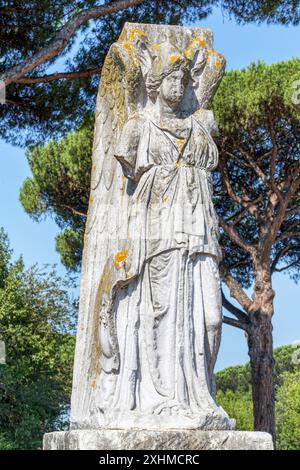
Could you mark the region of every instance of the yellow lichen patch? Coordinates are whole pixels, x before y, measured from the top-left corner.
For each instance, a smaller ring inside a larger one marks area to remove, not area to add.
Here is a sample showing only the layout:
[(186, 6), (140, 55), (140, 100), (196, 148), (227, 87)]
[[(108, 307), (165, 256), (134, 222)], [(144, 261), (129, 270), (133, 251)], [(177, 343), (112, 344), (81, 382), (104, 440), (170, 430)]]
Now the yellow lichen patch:
[(181, 167), (182, 165), (182, 159), (178, 159), (176, 163), (177, 168), (178, 167)]
[(96, 297), (93, 310), (93, 314), (91, 320), (91, 341), (93, 345), (89, 366), (88, 374), (93, 377), (97, 377), (100, 373), (101, 368), (99, 359), (102, 353), (102, 349), (100, 340), (99, 335), (99, 325), (100, 317), (99, 319), (103, 297), (105, 295), (109, 296), (111, 291), (112, 285), (112, 268), (111, 263), (109, 258), (105, 264), (102, 273), (98, 288), (97, 289)]
[(93, 172), (97, 171), (96, 170), (96, 166), (97, 165), (93, 164), (92, 169)]
[(176, 142), (176, 144), (178, 148), (179, 152), (181, 152), (184, 146), (185, 142), (185, 140), (183, 139), (177, 139)]
[(135, 29), (131, 29), (129, 33), (129, 41), (132, 41), (138, 37), (141, 36), (147, 37), (147, 34), (145, 32), (138, 28), (133, 28)]
[(206, 48), (207, 46), (206, 42), (200, 37), (199, 36), (195, 38), (194, 38), (189, 45), (185, 51), (185, 54), (187, 58), (191, 60), (194, 56), (197, 49), (200, 47)]
[(167, 203), (168, 199), (168, 197), (164, 197), (163, 199), (163, 203)]
[(93, 379), (91, 382), (91, 387), (94, 391), (96, 387), (96, 379)]
[(174, 54), (172, 54), (169, 59), (171, 64), (173, 64), (178, 61), (180, 60), (180, 55)]
[(126, 260), (126, 259), (128, 256), (128, 251), (119, 251), (115, 254), (114, 261), (114, 265), (118, 270), (121, 267), (120, 264), (121, 263)]
[(157, 43), (155, 43), (151, 45), (152, 48), (156, 50), (159, 50), (161, 46), (161, 44)]
[(90, 196), (89, 203), (92, 204), (93, 204), (94, 200), (94, 197), (92, 196)]

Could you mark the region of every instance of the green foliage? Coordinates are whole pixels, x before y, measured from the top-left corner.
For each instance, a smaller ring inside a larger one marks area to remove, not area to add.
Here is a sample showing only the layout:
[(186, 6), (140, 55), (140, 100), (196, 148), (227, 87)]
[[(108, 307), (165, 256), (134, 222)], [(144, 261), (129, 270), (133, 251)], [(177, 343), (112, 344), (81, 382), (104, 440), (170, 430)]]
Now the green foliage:
[(217, 387), (222, 393), (226, 393), (229, 390), (233, 392), (241, 391), (242, 392), (246, 392), (249, 390), (250, 382), (250, 363), (242, 366), (237, 366), (229, 367), (221, 371), (216, 374)]
[(8, 274), (9, 268), (9, 264), (11, 259), (11, 255), (12, 253), (9, 246), (9, 241), (7, 236), (2, 227), (0, 227), (0, 288), (4, 287), (5, 280)]
[(267, 65), (263, 62), (254, 63), (245, 69), (229, 71), (222, 80), (217, 93), (213, 101), (213, 109), (219, 125), (222, 132), (233, 132), (243, 127), (252, 129), (258, 126), (264, 125), (269, 113), (269, 109), (273, 110), (276, 117), (283, 109), (286, 114), (291, 113), (298, 119), (300, 115), (300, 106), (293, 103), (292, 97), (295, 90), (291, 87), (295, 81), (300, 80), (300, 60), (295, 58), (283, 62)]
[(0, 336), (6, 347), (6, 364), (0, 364), (0, 449), (30, 449), (41, 448), (42, 433), (65, 426), (70, 397), (73, 355), (74, 347), (74, 324), (77, 307), (77, 302), (73, 300), (69, 293), (70, 283), (60, 278), (54, 269), (43, 272), (36, 266), (25, 270), (22, 258), (7, 267), (7, 274), (0, 290)]
[[(24, 84), (16, 83), (9, 86), (7, 92), (8, 106), (0, 106), (0, 117), (1, 121), (0, 136), (7, 141), (19, 145), (42, 142), (51, 138), (60, 138), (68, 132), (74, 130), (80, 126), (85, 115), (90, 111), (94, 111), (99, 75), (69, 80), (62, 79), (44, 83)], [(101, 67), (110, 46), (118, 38), (125, 21), (151, 23), (181, 24), (202, 19), (210, 13), (215, 0), (171, 0), (165, 3), (158, 0), (145, 0), (141, 5), (93, 21), (80, 27), (69, 43), (63, 54), (34, 70), (29, 76), (33, 77), (46, 75), (49, 65), (53, 66), (65, 56), (64, 72), (74, 72)], [(0, 9), (0, 56), (4, 58), (0, 64), (0, 73), (21, 62), (48, 43), (65, 23), (76, 13), (112, 1), (82, 0), (65, 0), (61, 1), (31, 0), (22, 6), (18, 0), (11, 0), (9, 7)]]
[[(214, 202), (219, 217), (230, 224), (245, 243), (254, 246), (261, 246), (263, 233), (267, 232), (279, 210), (279, 203), (272, 203), (270, 199), (275, 187), (279, 188), (284, 198), (290, 188), (292, 175), (296, 180), (299, 159), (300, 105), (293, 99), (298, 91), (293, 87), (300, 78), (300, 59), (291, 59), (287, 61), (269, 65), (260, 62), (240, 71), (231, 71), (226, 74), (213, 101), (213, 108), (220, 130), (220, 136), (217, 140), (220, 154), (219, 170), (214, 173)], [(300, 195), (298, 190), (289, 201), (284, 220), (277, 232), (268, 261), (272, 272), (286, 271), (293, 280), (298, 281), (300, 263), (299, 248), (300, 233), (299, 214)], [(245, 288), (249, 288), (255, 279), (251, 256), (221, 229), (221, 242), (224, 252), (223, 263), (227, 271)], [(246, 204), (252, 211), (245, 209)]]
[(77, 132), (69, 134), (58, 142), (52, 140), (44, 146), (33, 146), (28, 148), (27, 153), (27, 158), (32, 171), (33, 177), (27, 179), (24, 184), (20, 192), (20, 201), (27, 212), (38, 220), (47, 212), (51, 211), (54, 215), (57, 223), (60, 227), (64, 227), (69, 216), (70, 209), (74, 208), (72, 214), (74, 219), (84, 211), (88, 202), (88, 193), (90, 173), (92, 146), (91, 131), (93, 123), (90, 116), (89, 120), (79, 128)]
[(227, 412), (230, 417), (236, 420), (236, 429), (246, 431), (253, 430), (253, 406), (251, 390), (250, 391), (249, 386), (247, 391), (243, 391), (239, 390), (234, 392), (230, 389), (224, 392), (220, 390), (217, 393), (217, 403), (221, 405), (223, 409)]
[[(93, 21), (80, 27), (75, 35), (70, 39), (67, 47), (61, 55), (40, 66), (31, 73), (29, 77), (40, 77), (49, 73), (49, 66), (61, 70), (61, 60), (65, 58), (64, 71), (74, 72), (101, 67), (109, 47), (118, 37), (125, 21), (148, 23), (181, 24), (193, 23), (202, 19), (209, 15), (214, 7), (222, 7), (222, 12), (241, 22), (258, 21), (287, 24), (299, 24), (300, 12), (299, 0), (292, 1), (281, 0), (245, 2), (241, 0), (171, 0), (162, 2), (161, 0), (145, 0), (141, 5)], [(24, 84), (16, 83), (9, 86), (7, 92), (8, 105), (0, 107), (0, 117), (1, 121), (0, 136), (7, 141), (19, 145), (42, 142), (50, 138), (60, 138), (67, 133), (78, 128), (87, 112), (94, 111), (99, 75), (93, 75), (88, 77), (69, 80), (62, 79), (44, 83)], [(76, 13), (112, 1), (86, 0), (31, 0), (23, 4), (18, 0), (11, 0), (0, 8), (0, 73), (6, 71), (30, 57), (53, 39), (61, 27)]]
[(82, 251), (84, 227), (89, 197), (90, 174), (93, 134), (93, 116), (88, 115), (83, 125), (74, 133), (69, 134), (58, 142), (52, 140), (44, 146), (32, 146), (27, 151), (27, 156), (32, 172), (32, 177), (26, 179), (20, 191), (20, 200), (25, 210), (34, 220), (39, 221), (47, 215), (53, 216), (56, 222), (63, 231), (56, 237), (56, 247), (61, 256), (62, 263), (68, 268), (74, 270), (79, 269)]
[(277, 405), (276, 409), (277, 413), (277, 418), (276, 422), (277, 426), (277, 448), (284, 450), (300, 450), (300, 370), (296, 373), (284, 373), (282, 378), (283, 382), (282, 386), (277, 390)]
[[(290, 345), (280, 347), (274, 350), (275, 368), (276, 398), (276, 434), (277, 432), (276, 444), (277, 448), (287, 450), (295, 449), (300, 450), (300, 367), (293, 359), (293, 354), (295, 351), (295, 347)], [(237, 366), (224, 369), (216, 374), (217, 390), (217, 402), (226, 410), (230, 417), (236, 419), (236, 430), (253, 430), (253, 406), (251, 393), (250, 372), (250, 367), (248, 363), (242, 366)]]
[[(236, 366), (230, 367), (218, 372), (216, 375), (217, 389), (225, 393), (229, 390), (235, 392), (239, 391), (244, 392), (248, 392), (251, 382), (251, 375), (250, 364), (248, 363), (241, 366)], [(286, 345), (276, 348), (274, 351), (275, 368), (274, 377), (276, 385), (281, 385), (282, 381), (282, 375), (286, 372), (295, 373), (299, 367), (293, 360), (293, 355), (295, 348), (291, 345)]]
[(78, 270), (80, 266), (81, 262), (83, 245), (84, 227), (83, 226), (75, 230), (71, 228), (67, 228), (60, 233), (56, 237), (56, 249), (61, 257), (61, 261), (69, 270), (74, 271)]
[(246, 2), (239, 0), (222, 0), (222, 6), (225, 10), (229, 11), (230, 15), (235, 16), (239, 22), (244, 23), (255, 21), (260, 23), (265, 21), (269, 23), (291, 24), (295, 25), (299, 24), (300, 16), (299, 8), (300, 4), (299, 0), (270, 0), (266, 1), (258, 0), (253, 0)]

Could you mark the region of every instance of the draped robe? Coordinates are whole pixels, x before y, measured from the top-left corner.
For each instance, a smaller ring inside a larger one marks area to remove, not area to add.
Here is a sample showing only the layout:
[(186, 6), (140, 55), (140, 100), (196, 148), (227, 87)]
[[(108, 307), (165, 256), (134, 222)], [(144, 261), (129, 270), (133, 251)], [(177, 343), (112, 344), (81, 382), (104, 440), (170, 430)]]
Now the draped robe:
[(219, 347), (222, 318), (218, 262), (221, 256), (218, 240), (217, 221), (211, 197), (210, 172), (217, 166), (218, 150), (209, 132), (197, 118), (191, 116), (189, 136), (183, 141), (148, 118), (131, 119), (125, 126), (115, 151), (115, 156), (122, 166), (125, 177), (132, 182), (133, 189), (130, 201), (127, 238), (129, 248), (124, 257), (116, 266), (121, 280), (124, 276), (129, 281), (116, 291), (113, 304), (114, 334), (111, 339), (104, 323), (101, 339), (109, 345), (115, 342), (112, 354), (102, 354), (102, 369), (97, 386), (99, 405), (95, 418), (98, 426), (126, 428), (127, 422), (155, 427), (209, 428), (211, 422), (221, 428), (230, 428), (229, 417), (215, 402), (213, 369)]

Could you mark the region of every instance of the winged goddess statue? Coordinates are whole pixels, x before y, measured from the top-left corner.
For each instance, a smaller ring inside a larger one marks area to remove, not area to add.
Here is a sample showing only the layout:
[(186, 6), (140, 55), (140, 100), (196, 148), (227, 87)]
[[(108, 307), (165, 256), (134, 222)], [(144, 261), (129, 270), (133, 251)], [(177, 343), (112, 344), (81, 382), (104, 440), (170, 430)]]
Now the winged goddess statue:
[(85, 235), (71, 411), (71, 428), (142, 429), (233, 429), (234, 423), (215, 401), (214, 367), (220, 343), (222, 319), (220, 284), (218, 265), (221, 255), (218, 239), (218, 225), (213, 205), (210, 175), (218, 163), (218, 151), (212, 136), (217, 130), (213, 114), (207, 107), (221, 79), (225, 66), (225, 58), (212, 48), (212, 33), (208, 29), (126, 23), (118, 41), (111, 46), (103, 67), (97, 102), (89, 209)]

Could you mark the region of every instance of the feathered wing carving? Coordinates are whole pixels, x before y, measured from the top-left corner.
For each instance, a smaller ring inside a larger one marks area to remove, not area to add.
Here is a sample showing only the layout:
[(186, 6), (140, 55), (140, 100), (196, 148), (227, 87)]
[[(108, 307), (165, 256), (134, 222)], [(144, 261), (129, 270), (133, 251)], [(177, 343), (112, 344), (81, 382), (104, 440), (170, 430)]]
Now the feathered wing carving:
[[(123, 42), (112, 44), (104, 64), (97, 98), (91, 178), (91, 191), (85, 235), (80, 298), (80, 315), (78, 327), (72, 398), (72, 410), (81, 414), (70, 417), (72, 422), (81, 422), (89, 415), (97, 385), (97, 381), (101, 369), (113, 372), (118, 371), (118, 351), (111, 308), (111, 290), (118, 280), (125, 280), (122, 270), (118, 269), (126, 256), (126, 246), (128, 198), (127, 183), (120, 165), (114, 156), (114, 149), (124, 125), (137, 110), (139, 83), (141, 76), (141, 71), (136, 54), (131, 45)], [(88, 386), (82, 384), (89, 377)], [(82, 395), (77, 393), (78, 389), (85, 391)]]

